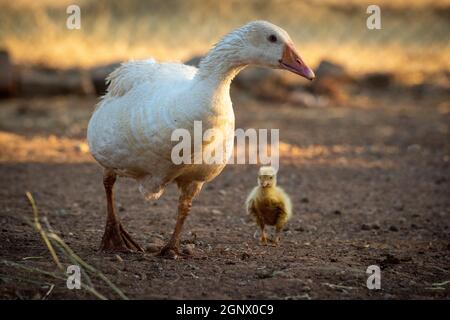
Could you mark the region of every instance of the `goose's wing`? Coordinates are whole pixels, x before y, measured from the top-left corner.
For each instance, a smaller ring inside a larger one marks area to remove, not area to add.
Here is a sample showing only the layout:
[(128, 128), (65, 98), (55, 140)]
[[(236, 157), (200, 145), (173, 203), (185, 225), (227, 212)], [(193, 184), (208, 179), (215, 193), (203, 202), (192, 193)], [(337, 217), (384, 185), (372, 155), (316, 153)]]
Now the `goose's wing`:
[(190, 80), (194, 77), (198, 69), (194, 67), (185, 65), (180, 63), (172, 63), (168, 62), (164, 63), (159, 63), (152, 59), (147, 60), (131, 61), (124, 63), (109, 75), (106, 80), (108, 84), (107, 96), (112, 97), (120, 97), (131, 91), (134, 87), (143, 83), (149, 83), (153, 84), (158, 83), (162, 83), (168, 81)]
[(107, 93), (97, 105), (88, 126), (87, 136), (91, 152), (96, 159), (106, 167), (119, 168), (136, 168), (142, 170), (148, 166), (165, 165), (170, 161), (172, 146), (170, 137), (174, 129), (165, 113), (161, 111), (175, 109), (171, 101), (193, 78), (197, 72), (197, 68), (184, 65), (180, 63), (160, 63), (153, 60), (127, 61), (111, 73), (107, 78), (109, 84)]

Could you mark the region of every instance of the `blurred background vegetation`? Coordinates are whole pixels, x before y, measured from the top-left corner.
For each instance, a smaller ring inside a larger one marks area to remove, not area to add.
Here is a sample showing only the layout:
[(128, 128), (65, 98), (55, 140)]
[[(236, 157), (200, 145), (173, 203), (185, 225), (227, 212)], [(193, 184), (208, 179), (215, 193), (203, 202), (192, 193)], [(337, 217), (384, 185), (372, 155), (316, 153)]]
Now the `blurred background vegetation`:
[[(101, 0), (97, 1), (83, 0), (18, 0), (12, 1), (0, 0), (0, 47), (9, 51), (15, 64), (38, 64), (60, 68), (81, 67), (85, 68), (121, 60), (154, 57), (161, 60), (187, 60), (193, 56), (204, 54), (213, 43), (230, 30), (251, 20), (262, 19), (270, 21), (281, 26), (289, 32), (301, 53), (309, 64), (316, 66), (322, 59), (327, 58), (345, 66), (354, 73), (387, 71), (413, 73), (419, 75), (450, 70), (450, 44), (449, 40), (450, 20), (450, 1), (414, 0), (410, 1), (396, 0), (377, 0), (382, 16), (382, 30), (370, 30), (366, 28), (367, 6), (375, 2), (366, 0), (314, 0), (304, 1), (290, 0), (228, 1), (194, 0), (187, 1), (175, 0), (128, 0)], [(71, 4), (78, 4), (81, 9), (81, 30), (67, 30), (66, 25), (66, 7)]]

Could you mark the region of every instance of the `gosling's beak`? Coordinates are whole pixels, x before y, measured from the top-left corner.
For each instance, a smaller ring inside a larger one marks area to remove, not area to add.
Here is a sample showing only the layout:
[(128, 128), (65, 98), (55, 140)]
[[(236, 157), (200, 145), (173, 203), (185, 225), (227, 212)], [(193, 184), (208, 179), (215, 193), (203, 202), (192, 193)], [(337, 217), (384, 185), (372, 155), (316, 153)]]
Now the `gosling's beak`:
[(300, 56), (296, 51), (292, 44), (285, 44), (282, 58), (279, 60), (281, 68), (285, 69), (301, 76), (307, 79), (312, 81), (315, 77), (314, 73), (303, 61)]

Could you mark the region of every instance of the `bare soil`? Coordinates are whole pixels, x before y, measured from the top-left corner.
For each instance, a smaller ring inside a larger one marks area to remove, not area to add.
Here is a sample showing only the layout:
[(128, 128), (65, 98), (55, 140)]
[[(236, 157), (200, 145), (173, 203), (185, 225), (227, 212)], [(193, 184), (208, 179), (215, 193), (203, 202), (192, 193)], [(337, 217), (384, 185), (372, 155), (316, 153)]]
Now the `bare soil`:
[[(246, 215), (243, 204), (256, 179), (257, 165), (230, 165), (211, 183), (207, 185), (196, 200), (184, 228), (183, 245), (194, 244), (193, 256), (187, 259), (169, 260), (158, 258), (151, 251), (144, 254), (106, 254), (98, 251), (105, 221), (105, 201), (101, 170), (88, 153), (85, 142), (85, 127), (97, 99), (71, 96), (0, 101), (0, 258), (50, 271), (55, 271), (55, 265), (37, 233), (22, 218), (31, 216), (31, 208), (24, 195), (26, 191), (32, 192), (42, 215), (46, 214), (52, 226), (81, 257), (103, 272), (132, 299), (357, 299), (416, 298), (423, 299), (450, 298), (450, 106), (448, 97), (431, 96), (419, 98), (403, 93), (371, 92), (353, 96), (345, 105), (323, 108), (300, 108), (290, 105), (257, 101), (242, 93), (234, 92), (237, 128), (279, 128), (282, 154), (278, 183), (292, 196), (294, 216), (287, 226), (280, 247), (262, 246), (254, 236), (257, 227)], [(157, 247), (168, 239), (174, 227), (178, 195), (174, 185), (155, 203), (145, 202), (133, 180), (120, 179), (116, 185), (118, 211), (127, 230), (144, 247)], [(44, 281), (55, 285), (47, 299), (89, 299), (94, 297), (84, 290), (67, 290), (65, 282), (0, 264), (0, 299), (42, 299), (49, 290)], [(371, 265), (381, 266), (381, 290), (368, 290), (366, 268)], [(96, 288), (110, 298), (118, 297), (100, 281), (95, 280)]]

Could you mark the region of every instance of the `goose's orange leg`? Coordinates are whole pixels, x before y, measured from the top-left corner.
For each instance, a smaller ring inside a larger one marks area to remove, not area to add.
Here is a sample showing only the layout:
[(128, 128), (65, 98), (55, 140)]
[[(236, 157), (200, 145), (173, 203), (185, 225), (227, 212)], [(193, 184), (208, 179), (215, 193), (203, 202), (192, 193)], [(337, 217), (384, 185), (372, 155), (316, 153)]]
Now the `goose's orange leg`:
[(158, 255), (161, 257), (175, 259), (180, 255), (184, 256), (186, 254), (181, 254), (179, 250), (180, 241), (180, 237), (183, 225), (185, 220), (188, 215), (192, 205), (192, 201), (195, 196), (199, 193), (203, 184), (202, 182), (193, 182), (186, 184), (178, 183), (181, 190), (181, 194), (179, 200), (178, 209), (178, 213), (176, 225), (173, 233), (168, 243), (163, 247)]
[(141, 246), (131, 238), (131, 236), (126, 232), (121, 223), (119, 218), (115, 212), (113, 191), (113, 187), (116, 180), (116, 175), (111, 169), (105, 169), (103, 179), (106, 194), (107, 204), (107, 218), (105, 230), (101, 243), (100, 251), (111, 252), (128, 252), (139, 251), (144, 252)]

